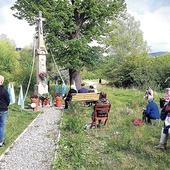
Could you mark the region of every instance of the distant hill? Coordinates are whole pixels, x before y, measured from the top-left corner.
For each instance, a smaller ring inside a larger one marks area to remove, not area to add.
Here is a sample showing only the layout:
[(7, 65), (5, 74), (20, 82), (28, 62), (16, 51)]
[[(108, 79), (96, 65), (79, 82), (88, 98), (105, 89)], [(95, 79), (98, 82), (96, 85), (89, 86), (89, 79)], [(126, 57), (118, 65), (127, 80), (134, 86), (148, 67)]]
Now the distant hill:
[(164, 54), (169, 52), (167, 51), (163, 52), (157, 52), (149, 53), (150, 56), (159, 56)]

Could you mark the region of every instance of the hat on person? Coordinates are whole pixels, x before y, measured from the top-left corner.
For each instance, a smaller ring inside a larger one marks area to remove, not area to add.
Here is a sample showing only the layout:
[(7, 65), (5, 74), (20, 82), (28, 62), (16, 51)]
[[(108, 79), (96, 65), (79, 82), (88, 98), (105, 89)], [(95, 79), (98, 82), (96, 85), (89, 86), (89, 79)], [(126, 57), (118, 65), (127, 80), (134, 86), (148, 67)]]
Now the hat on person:
[(149, 95), (148, 95), (147, 99), (149, 103), (150, 102), (153, 100), (153, 96)]

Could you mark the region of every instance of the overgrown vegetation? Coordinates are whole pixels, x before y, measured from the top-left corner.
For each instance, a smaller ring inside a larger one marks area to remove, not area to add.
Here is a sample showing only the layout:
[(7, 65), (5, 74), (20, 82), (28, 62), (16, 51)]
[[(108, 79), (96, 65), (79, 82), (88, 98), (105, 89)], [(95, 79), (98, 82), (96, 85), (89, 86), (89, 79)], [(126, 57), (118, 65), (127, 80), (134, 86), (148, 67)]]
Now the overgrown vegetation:
[[(53, 165), (55, 170), (63, 170), (67, 169), (74, 170), (82, 170), (101, 169), (106, 170), (138, 169), (143, 170), (148, 169), (153, 170), (157, 169), (162, 170), (167, 170), (170, 168), (169, 149), (166, 151), (156, 150), (154, 146), (159, 143), (161, 129), (163, 121), (159, 127), (156, 121), (154, 126), (146, 124), (140, 126), (136, 126), (132, 123), (132, 119), (137, 118), (141, 118), (142, 112), (142, 108), (146, 106), (147, 102), (143, 98), (144, 92), (133, 89), (120, 89), (103, 86), (98, 88), (99, 91), (106, 91), (108, 95), (108, 98), (112, 105), (109, 121), (109, 128), (105, 129), (102, 127), (97, 130), (93, 129), (89, 130), (83, 130), (85, 124), (91, 122), (91, 115), (93, 108), (85, 107), (80, 103), (72, 103), (70, 108), (64, 112), (61, 130), (61, 136), (59, 144), (60, 148), (57, 152), (57, 157)], [(164, 94), (158, 93), (154, 93), (155, 102), (159, 105), (159, 99)]]

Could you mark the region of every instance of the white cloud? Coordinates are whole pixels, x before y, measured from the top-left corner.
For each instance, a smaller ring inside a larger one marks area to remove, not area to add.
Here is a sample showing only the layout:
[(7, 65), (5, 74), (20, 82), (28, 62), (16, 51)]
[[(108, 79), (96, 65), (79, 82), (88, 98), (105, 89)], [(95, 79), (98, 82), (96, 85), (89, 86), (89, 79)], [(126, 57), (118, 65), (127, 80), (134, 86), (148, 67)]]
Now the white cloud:
[(12, 15), (12, 10), (10, 9), (11, 5), (7, 5), (0, 8), (0, 25), (1, 23), (0, 31), (0, 35), (3, 34), (7, 35), (8, 38), (14, 40), (16, 44), (17, 47), (24, 47), (33, 43), (33, 38), (35, 31), (35, 27), (33, 26), (29, 26), (29, 25), (26, 21), (22, 20), (20, 20), (16, 18)]
[[(153, 13), (146, 12), (144, 15), (136, 15), (136, 17), (135, 18), (141, 22), (141, 30), (143, 31), (144, 35), (144, 41), (145, 39), (150, 47), (151, 45), (151, 49), (154, 51), (162, 50), (165, 51), (170, 51), (170, 40), (168, 35), (170, 34), (170, 17), (167, 17), (167, 15), (165, 11), (170, 11), (170, 7), (163, 7), (165, 8), (161, 8)], [(163, 12), (164, 10), (164, 14)]]
[[(144, 0), (140, 1), (134, 0), (125, 0), (127, 4), (128, 10), (128, 12), (134, 16), (136, 20), (139, 20), (141, 24), (141, 27), (140, 27), (144, 34), (144, 40), (148, 42), (148, 46), (151, 46), (152, 51), (170, 51), (170, 37), (169, 39), (170, 31), (170, 1), (166, 0), (162, 1), (158, 0)], [(33, 26), (29, 26), (29, 24), (24, 20), (19, 20), (13, 16), (12, 15), (12, 10), (9, 8), (14, 4), (15, 0), (7, 0), (0, 2), (0, 35), (3, 34), (7, 35), (8, 38), (14, 40), (16, 43), (17, 47), (23, 47), (29, 45), (34, 42), (33, 41), (33, 37), (35, 32), (35, 27)]]
[[(170, 31), (170, 7), (169, 3), (168, 6), (160, 6), (160, 4), (157, 0), (157, 4), (155, 0), (154, 2), (156, 7), (153, 6), (149, 8), (149, 3), (146, 3), (147, 0), (144, 1), (146, 2), (140, 1), (140, 3), (137, 1), (133, 2), (135, 3), (134, 6), (139, 7), (137, 8), (132, 8), (132, 1), (128, 0), (126, 0), (129, 5), (128, 6), (128, 12), (134, 16), (136, 20), (139, 20), (141, 24), (141, 27), (140, 27), (144, 35), (144, 40), (147, 41), (148, 46), (150, 46), (152, 50), (152, 52), (161, 51), (170, 51), (170, 37), (169, 39)], [(140, 9), (138, 8), (142, 9), (142, 12), (136, 9)], [(150, 1), (151, 4), (153, 4), (153, 0), (152, 2)]]

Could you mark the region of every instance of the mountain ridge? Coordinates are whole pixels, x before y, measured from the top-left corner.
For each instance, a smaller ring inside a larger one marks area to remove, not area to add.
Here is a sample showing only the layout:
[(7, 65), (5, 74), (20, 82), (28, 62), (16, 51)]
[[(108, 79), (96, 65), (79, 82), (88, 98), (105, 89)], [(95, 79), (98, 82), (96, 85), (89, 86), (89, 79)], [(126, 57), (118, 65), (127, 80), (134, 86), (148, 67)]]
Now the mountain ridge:
[(166, 53), (168, 53), (168, 51), (159, 51), (161, 52), (157, 52), (147, 53), (151, 56), (158, 56), (162, 55)]

